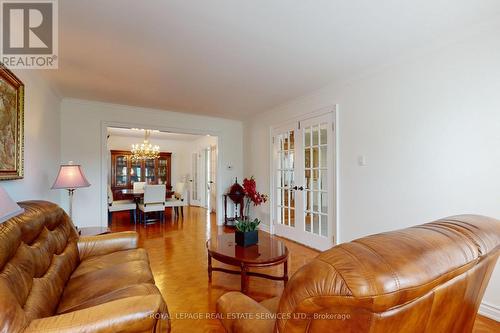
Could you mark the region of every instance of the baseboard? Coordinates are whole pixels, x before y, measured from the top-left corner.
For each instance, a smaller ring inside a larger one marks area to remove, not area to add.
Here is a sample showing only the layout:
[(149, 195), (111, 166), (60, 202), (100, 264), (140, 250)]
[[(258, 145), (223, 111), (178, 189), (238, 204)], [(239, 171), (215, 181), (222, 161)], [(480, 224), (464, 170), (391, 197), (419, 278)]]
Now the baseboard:
[(500, 308), (491, 304), (484, 302), (482, 302), (479, 308), (479, 314), (494, 320), (498, 322), (500, 322)]
[(261, 223), (259, 226), (259, 229), (268, 233), (270, 233), (270, 226), (266, 224)]

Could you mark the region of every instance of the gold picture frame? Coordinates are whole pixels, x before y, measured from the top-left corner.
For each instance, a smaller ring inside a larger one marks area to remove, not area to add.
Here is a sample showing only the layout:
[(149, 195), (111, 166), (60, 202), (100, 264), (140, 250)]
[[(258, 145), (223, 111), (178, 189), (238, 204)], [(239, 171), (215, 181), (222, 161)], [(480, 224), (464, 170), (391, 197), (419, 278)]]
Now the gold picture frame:
[(0, 63), (0, 180), (22, 179), (24, 176), (24, 84), (8, 69), (4, 65)]

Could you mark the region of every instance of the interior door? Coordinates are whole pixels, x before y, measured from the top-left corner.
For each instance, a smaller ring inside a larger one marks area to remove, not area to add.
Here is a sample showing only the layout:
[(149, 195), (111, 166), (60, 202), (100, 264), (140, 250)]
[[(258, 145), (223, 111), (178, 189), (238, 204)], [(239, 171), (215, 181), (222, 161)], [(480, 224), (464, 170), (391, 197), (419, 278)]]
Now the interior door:
[(331, 113), (322, 116), (306, 119), (300, 122), (301, 147), (303, 158), (299, 177), (301, 185), (300, 196), (303, 203), (301, 215), (303, 230), (304, 243), (312, 247), (325, 250), (334, 245), (336, 228), (335, 221), (335, 197), (334, 182), (335, 148), (333, 132), (334, 125)]
[(297, 171), (296, 158), (296, 136), (298, 127), (293, 123), (275, 129), (273, 134), (274, 174), (273, 190), (274, 196), (273, 204), (274, 212), (275, 230), (278, 235), (297, 241), (299, 234), (296, 223), (296, 210), (301, 211), (297, 206), (295, 186), (295, 175)]
[(211, 206), (210, 199), (211, 199), (210, 194), (210, 148), (208, 147), (202, 151), (202, 157), (201, 161), (202, 165), (202, 186), (201, 190), (203, 191), (202, 196), (202, 206), (205, 208), (210, 209), (210, 204)]
[(191, 199), (190, 201), (191, 205), (197, 206), (201, 206), (200, 183), (200, 155), (197, 151), (192, 154), (192, 175), (190, 183), (191, 183)]
[(210, 148), (209, 179), (209, 187), (210, 203), (210, 207), (209, 207), (211, 212), (216, 212), (217, 202), (216, 189), (217, 178), (216, 180), (217, 170), (217, 146), (213, 144)]
[(335, 180), (335, 139), (333, 133), (335, 114), (329, 111), (328, 113), (300, 120), (273, 130), (273, 168), (274, 172), (273, 189), (274, 228), (277, 234), (317, 249), (325, 250), (334, 245), (336, 233)]

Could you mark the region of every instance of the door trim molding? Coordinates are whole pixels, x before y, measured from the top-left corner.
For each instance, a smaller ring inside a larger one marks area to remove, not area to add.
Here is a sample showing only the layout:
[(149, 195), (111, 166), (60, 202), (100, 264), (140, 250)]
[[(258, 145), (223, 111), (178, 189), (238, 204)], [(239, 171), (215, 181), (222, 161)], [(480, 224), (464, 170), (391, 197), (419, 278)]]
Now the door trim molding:
[[(101, 131), (100, 140), (100, 185), (101, 189), (100, 198), (100, 221), (97, 222), (102, 226), (107, 225), (107, 184), (108, 176), (107, 143), (107, 127), (117, 127), (132, 128), (136, 127), (143, 128), (157, 129), (161, 131), (187, 134), (204, 135), (210, 135), (217, 138), (217, 180), (223, 179), (223, 157), (224, 137), (220, 131), (216, 130), (202, 130), (195, 128), (183, 128), (166, 126), (139, 121), (130, 122), (124, 121), (114, 121), (100, 120)], [(216, 221), (217, 225), (223, 225), (224, 221), (224, 211), (222, 195), (225, 191), (222, 181), (217, 181), (216, 192), (217, 199), (216, 208)]]
[(273, 135), (274, 131), (284, 126), (290, 125), (297, 122), (324, 115), (331, 114), (334, 127), (332, 131), (334, 143), (332, 147), (334, 151), (333, 172), (334, 177), (332, 193), (334, 197), (333, 206), (333, 214), (332, 218), (335, 225), (335, 238), (333, 244), (340, 244), (339, 206), (339, 157), (338, 153), (339, 141), (339, 127), (338, 118), (339, 104), (331, 104), (313, 111), (288, 118), (287, 121), (269, 126), (268, 133), (269, 131), (269, 173), (270, 177), (269, 188), (269, 214), (270, 218), (269, 229), (269, 234), (275, 234), (276, 217), (276, 213), (274, 208), (276, 197), (275, 199), (274, 155), (274, 149)]

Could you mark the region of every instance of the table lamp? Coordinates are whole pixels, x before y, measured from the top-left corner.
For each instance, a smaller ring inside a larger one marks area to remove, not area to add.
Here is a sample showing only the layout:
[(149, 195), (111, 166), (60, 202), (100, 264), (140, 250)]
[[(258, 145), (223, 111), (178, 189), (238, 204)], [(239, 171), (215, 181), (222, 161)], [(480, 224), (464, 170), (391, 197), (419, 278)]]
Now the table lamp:
[(1, 187), (0, 188), (0, 223), (2, 223), (13, 217), (14, 217), (24, 212), (24, 209), (19, 206), (16, 202), (12, 200), (6, 191)]
[(76, 165), (71, 161), (65, 165), (61, 165), (58, 175), (51, 189), (67, 189), (69, 197), (69, 215), (72, 219), (72, 209), (73, 193), (76, 188), (89, 187), (90, 184), (85, 177), (81, 169), (81, 165)]

